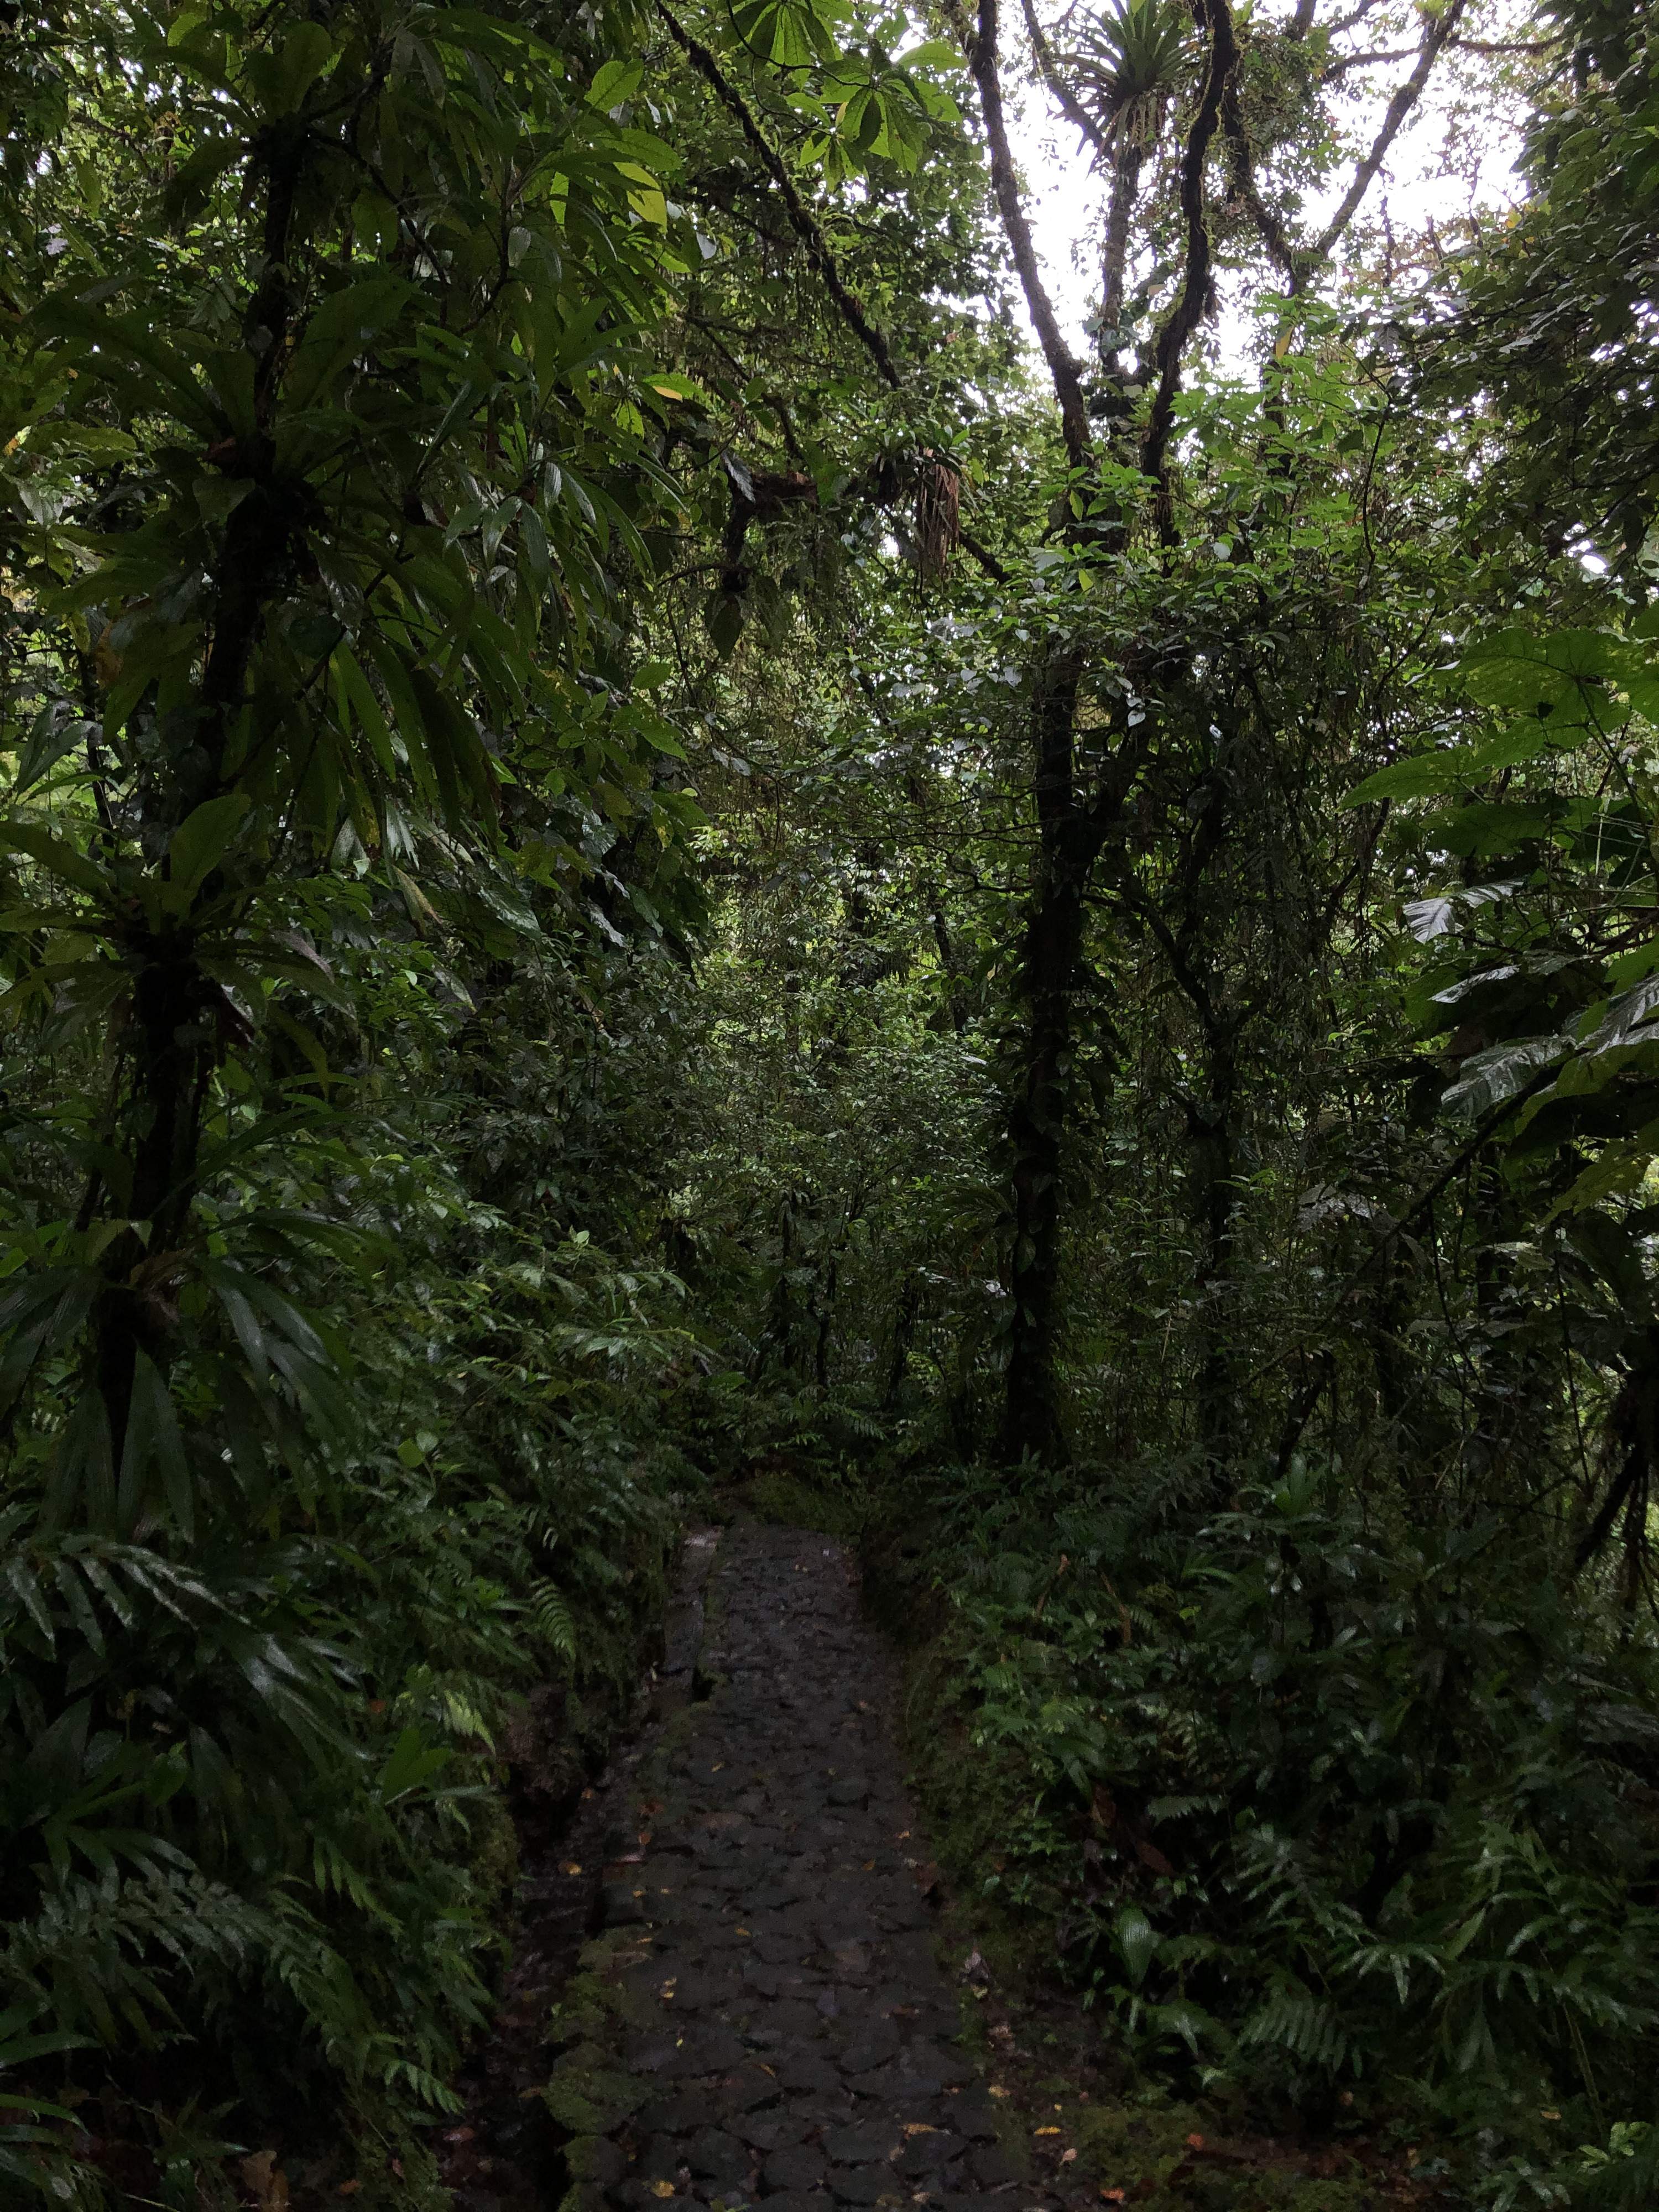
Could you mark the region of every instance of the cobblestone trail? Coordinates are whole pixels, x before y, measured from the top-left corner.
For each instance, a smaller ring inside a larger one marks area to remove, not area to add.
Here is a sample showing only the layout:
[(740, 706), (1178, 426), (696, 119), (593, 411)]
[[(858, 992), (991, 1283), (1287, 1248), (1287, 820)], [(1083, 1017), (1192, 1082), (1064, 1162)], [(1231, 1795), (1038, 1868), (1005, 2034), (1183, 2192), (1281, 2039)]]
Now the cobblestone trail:
[(635, 1823), (640, 1847), (605, 1869), (605, 1930), (585, 1951), (556, 2023), (574, 2043), (556, 2063), (547, 2101), (569, 2142), (568, 2212), (651, 2212), (672, 2200), (787, 2212), (919, 2203), (976, 2212), (1020, 2212), (1060, 2201), (1024, 2181), (1022, 2146), (999, 2141), (999, 2112), (956, 2038), (960, 2008), (935, 1958), (931, 1916), (915, 1878), (920, 1848), (893, 1729), (896, 1673), (878, 1633), (860, 1618), (854, 1572), (838, 1546), (803, 1532), (749, 1527), (725, 1534), (711, 1577), (698, 1682), (711, 1693), (672, 1712), (613, 1787), (611, 1808)]

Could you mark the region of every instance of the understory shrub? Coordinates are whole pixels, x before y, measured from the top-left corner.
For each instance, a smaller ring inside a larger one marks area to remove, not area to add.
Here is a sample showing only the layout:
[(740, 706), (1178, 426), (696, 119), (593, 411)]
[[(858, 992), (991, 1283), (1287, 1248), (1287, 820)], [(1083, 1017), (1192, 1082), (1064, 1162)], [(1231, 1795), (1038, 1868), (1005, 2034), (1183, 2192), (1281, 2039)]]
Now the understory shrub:
[(956, 1474), (930, 1499), (939, 1519), (931, 1552), (946, 1600), (924, 1733), (951, 1726), (979, 1808), (957, 1838), (962, 1870), (1016, 1920), (1052, 1928), (1059, 1964), (1143, 2070), (1257, 2114), (1356, 2125), (1382, 2115), (1455, 2136), (1482, 2171), (1519, 2159), (1553, 2176), (1616, 2121), (1636, 2127), (1598, 2171), (1613, 2187), (1640, 2142), (1659, 2061), (1659, 1655), (1639, 1624), (1617, 1624), (1494, 1516), (1419, 1528), (1382, 1517), (1369, 1499), (1298, 1459), (1284, 1483), (1247, 1490), (1209, 1517), (1171, 1511), (1182, 1471), (1050, 1493)]

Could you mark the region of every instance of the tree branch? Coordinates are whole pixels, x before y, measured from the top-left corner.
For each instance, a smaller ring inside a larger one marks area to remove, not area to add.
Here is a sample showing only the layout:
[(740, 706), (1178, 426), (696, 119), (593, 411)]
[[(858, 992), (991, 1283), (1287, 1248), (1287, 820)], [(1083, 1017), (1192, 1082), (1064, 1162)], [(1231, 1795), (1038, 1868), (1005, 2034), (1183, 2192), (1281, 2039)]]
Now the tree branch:
[(1329, 82), (1352, 70), (1412, 58), (1417, 49), (1370, 50), (1335, 58), (1328, 63), (1322, 75), (1322, 82)]
[(1006, 585), (1010, 580), (1010, 573), (999, 559), (971, 533), (964, 529), (961, 532), (959, 542), (990, 578), (1000, 585)]
[(1168, 484), (1168, 448), (1184, 348), (1206, 309), (1211, 282), (1212, 246), (1205, 218), (1204, 180), (1208, 153), (1239, 55), (1229, 0), (1206, 0), (1210, 32), (1209, 60), (1199, 104), (1189, 129), (1181, 173), (1180, 199), (1187, 229), (1187, 250), (1182, 292), (1158, 337), (1154, 358), (1159, 378), (1141, 450), (1140, 471), (1157, 483), (1160, 530), (1165, 543), (1172, 542), (1173, 528)]
[(1455, 32), (1468, 0), (1449, 0), (1441, 15), (1427, 21), (1414, 70), (1392, 98), (1373, 145), (1358, 166), (1347, 193), (1314, 246), (1306, 256), (1297, 256), (1303, 268), (1294, 289), (1300, 289), (1318, 264), (1325, 259), (1350, 222), (1398, 133), (1419, 99), (1438, 55)]
[(1063, 80), (1030, 0), (1022, 0), (1024, 20), (1040, 76), (1068, 122), (1077, 128), (1085, 142), (1093, 148), (1098, 160), (1109, 159), (1110, 149), (1108, 141)]
[(902, 384), (885, 337), (842, 276), (824, 234), (802, 199), (781, 156), (769, 143), (752, 110), (721, 69), (714, 53), (681, 24), (664, 0), (657, 0), (658, 11), (692, 64), (735, 118), (781, 196), (793, 228), (805, 245), (839, 312), (890, 387), (897, 391)]
[(1279, 217), (1261, 198), (1255, 179), (1253, 153), (1242, 115), (1235, 78), (1228, 82), (1224, 96), (1221, 114), (1222, 126), (1231, 150), (1235, 188), (1267, 247), (1272, 258), (1293, 285), (1297, 273), (1294, 247)]
[(1053, 307), (1042, 282), (1030, 227), (1022, 205), (1006, 131), (998, 64), (998, 0), (980, 0), (978, 29), (967, 58), (978, 87), (991, 161), (991, 182), (1030, 316), (1048, 367), (1060, 411), (1062, 433), (1071, 465), (1081, 471), (1092, 461), (1092, 445), (1079, 366), (1065, 346)]

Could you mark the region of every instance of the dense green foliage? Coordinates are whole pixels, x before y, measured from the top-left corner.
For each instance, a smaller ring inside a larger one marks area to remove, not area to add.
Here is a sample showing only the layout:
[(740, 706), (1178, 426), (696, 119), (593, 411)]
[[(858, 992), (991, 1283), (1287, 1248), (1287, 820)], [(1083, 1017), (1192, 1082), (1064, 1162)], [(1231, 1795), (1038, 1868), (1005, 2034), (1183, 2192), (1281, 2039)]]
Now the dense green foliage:
[[(720, 13), (322, 0), (109, 9), (2, 8), (0, 1092), (0, 2191), (75, 2205), (227, 2201), (232, 2153), (353, 2135), (436, 2204), (428, 2140), (490, 2005), (514, 1872), (507, 1749), (525, 1695), (556, 1684), (571, 1790), (623, 1711), (684, 1510), (738, 1477), (830, 1489), (922, 1624), (916, 1745), (963, 1889), (1096, 2009), (1113, 2065), (1252, 2126), (1410, 2131), (1471, 2203), (1650, 2202), (1659, 2160), (1659, 1679), (1652, 1547), (1658, 1503), (1659, 608), (1654, 602), (1655, 60), (1638, 10), (1564, 3), (1521, 34), (1458, 4), (1384, 26), (1145, 6), (1024, 21), (1032, 73), (1102, 184), (1091, 361), (1073, 361), (1041, 283), (1002, 115), (1015, 27), (950, 5), (880, 17), (784, 0)], [(1528, 121), (1518, 210), (1414, 252), (1366, 231), (1366, 192), (1413, 101), (1495, 64)], [(1355, 71), (1396, 94), (1353, 143)]]

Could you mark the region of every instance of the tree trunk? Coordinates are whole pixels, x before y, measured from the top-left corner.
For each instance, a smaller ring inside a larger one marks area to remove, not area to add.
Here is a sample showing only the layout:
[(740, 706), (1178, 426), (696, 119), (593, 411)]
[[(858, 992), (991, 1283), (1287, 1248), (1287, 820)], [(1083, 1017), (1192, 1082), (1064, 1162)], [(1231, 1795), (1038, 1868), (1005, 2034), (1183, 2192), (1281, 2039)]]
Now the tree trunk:
[(1194, 1162), (1193, 1216), (1200, 1258), (1195, 1286), (1200, 1310), (1200, 1427), (1206, 1460), (1218, 1475), (1231, 1458), (1236, 1415), (1233, 1316), (1231, 1311), (1234, 1255), (1233, 1216), (1236, 1199), (1237, 1064), (1231, 1036), (1212, 1037), (1206, 1054), (1207, 1097), (1186, 1103)]
[(1007, 1287), (1012, 1304), (1001, 1453), (1008, 1460), (1062, 1465), (1067, 1455), (1059, 1408), (1056, 1364), (1062, 1203), (1062, 1148), (1068, 1113), (1073, 1041), (1073, 996), (1082, 941), (1084, 895), (1096, 840), (1075, 804), (1073, 726), (1079, 672), (1074, 658), (1050, 661), (1040, 675), (1034, 712), (1037, 757), (1035, 787), (1040, 843), (1017, 981), (1018, 1041), (1008, 1131), (1014, 1216)]
[[(221, 1058), (226, 1005), (217, 987), (202, 973), (189, 919), (160, 931), (135, 927), (123, 948), (134, 977), (132, 1012), (122, 1042), (131, 1076), (125, 1122), (133, 1170), (124, 1226), (99, 1261), (103, 1285), (92, 1315), (91, 1373), (102, 1405), (113, 1467), (122, 1465), (140, 1352), (166, 1373), (176, 1316), (170, 1296), (198, 1187), (200, 1130), (207, 1091)], [(250, 670), (270, 600), (287, 561), (300, 514), (294, 495), (277, 480), (270, 432), (295, 307), (287, 264), (304, 142), (295, 129), (278, 133), (264, 161), (264, 270), (244, 320), (248, 343), (258, 342), (253, 385), (258, 435), (222, 457), (228, 473), (252, 481), (229, 519), (212, 583), (212, 632), (200, 681), (194, 741), (203, 763), (195, 776), (180, 779), (175, 812), (148, 827), (170, 835), (198, 799), (216, 796), (235, 779)]]

